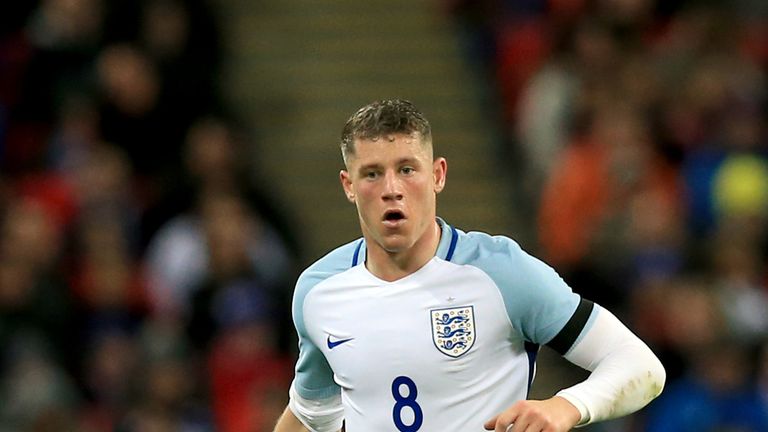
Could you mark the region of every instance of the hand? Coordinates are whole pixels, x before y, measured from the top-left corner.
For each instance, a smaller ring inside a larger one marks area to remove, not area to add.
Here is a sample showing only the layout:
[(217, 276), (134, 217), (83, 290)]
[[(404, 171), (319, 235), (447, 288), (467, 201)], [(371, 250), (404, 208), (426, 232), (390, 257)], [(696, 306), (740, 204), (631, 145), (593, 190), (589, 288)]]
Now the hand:
[(581, 415), (577, 408), (565, 399), (558, 396), (544, 400), (525, 400), (519, 401), (498, 415), (486, 422), (484, 426), (486, 430), (498, 432), (565, 432), (570, 430), (581, 420)]

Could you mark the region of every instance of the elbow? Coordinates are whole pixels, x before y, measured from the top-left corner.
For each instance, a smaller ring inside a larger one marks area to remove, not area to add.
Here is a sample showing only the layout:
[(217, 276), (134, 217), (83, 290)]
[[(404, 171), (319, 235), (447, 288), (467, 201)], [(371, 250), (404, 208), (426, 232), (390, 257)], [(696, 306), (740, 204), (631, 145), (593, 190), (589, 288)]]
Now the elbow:
[(652, 355), (652, 359), (649, 363), (649, 367), (647, 371), (647, 390), (646, 403), (647, 403), (659, 396), (662, 392), (666, 383), (666, 371), (660, 360), (654, 355)]
[(636, 368), (634, 370), (631, 382), (635, 383), (635, 403), (637, 404), (634, 409), (639, 409), (647, 405), (661, 394), (665, 386), (667, 374), (664, 366), (658, 358), (647, 346), (643, 346), (642, 349), (635, 351)]

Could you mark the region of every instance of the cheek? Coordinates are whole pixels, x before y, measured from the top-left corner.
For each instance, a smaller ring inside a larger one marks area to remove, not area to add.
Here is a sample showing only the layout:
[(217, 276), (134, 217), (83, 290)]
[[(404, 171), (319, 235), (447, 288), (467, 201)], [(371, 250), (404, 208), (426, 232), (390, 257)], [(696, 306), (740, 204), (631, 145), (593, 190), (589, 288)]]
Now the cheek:
[(376, 195), (372, 188), (368, 187), (369, 188), (357, 188), (355, 191), (355, 204), (361, 214), (369, 213), (374, 211)]
[(423, 200), (428, 199), (434, 194), (434, 184), (431, 180), (431, 178), (425, 179), (415, 182), (411, 185), (410, 192), (411, 196), (418, 196), (419, 200)]
[(367, 203), (372, 201), (376, 195), (376, 191), (374, 189), (370, 184), (358, 184), (353, 190), (356, 200), (358, 204)]

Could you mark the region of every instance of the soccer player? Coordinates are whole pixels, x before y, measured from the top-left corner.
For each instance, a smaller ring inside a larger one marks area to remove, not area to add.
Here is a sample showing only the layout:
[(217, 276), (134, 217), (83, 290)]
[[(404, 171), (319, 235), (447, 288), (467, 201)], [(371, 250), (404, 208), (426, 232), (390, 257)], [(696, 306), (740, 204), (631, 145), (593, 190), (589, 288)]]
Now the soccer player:
[[(553, 269), (525, 252), (508, 237), (461, 231), (436, 216), (436, 197), (446, 185), (447, 162), (443, 157), (434, 158), (430, 125), (421, 112), (406, 100), (384, 100), (363, 107), (348, 119), (342, 133), (341, 148), (346, 168), (339, 175), (347, 199), (356, 205), (363, 237), (333, 251), (306, 269), (298, 280), (294, 296), (293, 314), (300, 350), (288, 406), (276, 426), (276, 432), (345, 430), (349, 432), (391, 431), (414, 432), (494, 430), (498, 432), (567, 431), (574, 426), (622, 416), (642, 408), (662, 391), (666, 371), (651, 350), (607, 310), (575, 294)], [(553, 348), (570, 361), (592, 372), (585, 381), (562, 390), (547, 400), (526, 400), (533, 378), (536, 353), (543, 343)]]

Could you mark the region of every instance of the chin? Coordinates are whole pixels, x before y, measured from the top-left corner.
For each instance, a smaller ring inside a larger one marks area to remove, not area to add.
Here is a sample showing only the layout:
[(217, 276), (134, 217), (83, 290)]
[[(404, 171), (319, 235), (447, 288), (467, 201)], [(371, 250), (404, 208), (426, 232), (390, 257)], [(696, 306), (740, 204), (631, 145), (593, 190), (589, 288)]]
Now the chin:
[(379, 243), (382, 248), (386, 251), (390, 253), (396, 253), (401, 252), (409, 248), (412, 244), (405, 238), (397, 236), (401, 238), (391, 238), (389, 239), (385, 238)]
[(397, 253), (402, 251), (406, 249), (406, 245), (403, 244), (403, 242), (389, 242), (385, 241), (380, 243), (380, 246), (386, 251), (390, 253)]

